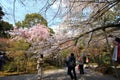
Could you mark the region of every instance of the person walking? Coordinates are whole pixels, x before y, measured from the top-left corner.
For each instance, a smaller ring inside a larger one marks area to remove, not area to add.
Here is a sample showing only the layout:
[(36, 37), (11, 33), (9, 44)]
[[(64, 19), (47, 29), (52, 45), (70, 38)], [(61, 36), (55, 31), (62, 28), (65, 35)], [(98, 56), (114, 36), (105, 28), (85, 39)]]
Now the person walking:
[(37, 61), (37, 65), (38, 73), (38, 80), (42, 80), (43, 70), (43, 65), (44, 61), (43, 58), (43, 54), (41, 54)]
[(68, 72), (69, 77), (70, 75), (71, 80), (77, 80), (76, 71), (75, 72), (76, 63), (76, 59), (73, 52), (72, 54), (71, 52), (71, 54), (68, 58), (66, 62), (68, 69), (67, 68)]

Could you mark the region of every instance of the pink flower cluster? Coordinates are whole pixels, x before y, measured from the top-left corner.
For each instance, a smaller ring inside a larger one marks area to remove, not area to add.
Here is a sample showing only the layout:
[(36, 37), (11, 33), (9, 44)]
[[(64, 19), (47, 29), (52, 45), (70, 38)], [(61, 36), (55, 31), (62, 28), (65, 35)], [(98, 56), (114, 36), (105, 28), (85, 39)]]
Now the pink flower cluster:
[(15, 29), (10, 32), (12, 36), (15, 36), (13, 38), (15, 39), (19, 39), (23, 38), (27, 40), (28, 41), (38, 41), (45, 40), (50, 36), (50, 32), (48, 28), (46, 26), (39, 24), (37, 24), (37, 25), (30, 28), (13, 28)]

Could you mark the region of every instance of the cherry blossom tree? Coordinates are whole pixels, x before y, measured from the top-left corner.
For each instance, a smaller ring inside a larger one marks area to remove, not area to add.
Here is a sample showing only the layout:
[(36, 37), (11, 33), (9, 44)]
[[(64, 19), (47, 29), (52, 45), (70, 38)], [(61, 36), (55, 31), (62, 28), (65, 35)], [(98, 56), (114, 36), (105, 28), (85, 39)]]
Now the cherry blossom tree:
[(17, 41), (18, 37), (20, 39), (24, 39), (28, 42), (30, 42), (34, 41), (32, 42), (36, 41), (36, 42), (44, 40), (48, 37), (50, 36), (50, 34), (49, 30), (46, 26), (39, 24), (37, 24), (37, 25), (30, 28), (19, 28), (15, 27), (14, 30), (11, 30), (10, 33), (13, 38), (11, 39), (15, 40), (16, 39)]

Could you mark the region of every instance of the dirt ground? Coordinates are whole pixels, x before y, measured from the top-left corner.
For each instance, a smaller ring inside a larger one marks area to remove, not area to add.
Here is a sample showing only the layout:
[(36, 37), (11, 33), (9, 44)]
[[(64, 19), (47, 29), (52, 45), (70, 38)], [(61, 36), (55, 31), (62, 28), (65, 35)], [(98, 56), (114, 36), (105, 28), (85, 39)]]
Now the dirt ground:
[[(111, 75), (104, 75), (100, 73), (96, 72), (93, 71), (89, 69), (85, 69), (85, 74), (81, 75), (81, 73), (80, 75), (78, 70), (76, 70), (78, 80), (117, 80), (116, 77), (115, 77)], [(67, 74), (67, 69), (65, 68), (62, 69), (49, 71), (44, 72), (43, 79), (44, 80), (70, 80), (70, 78)], [(11, 76), (0, 77), (0, 80), (37, 80), (37, 74), (25, 74), (25, 75)]]

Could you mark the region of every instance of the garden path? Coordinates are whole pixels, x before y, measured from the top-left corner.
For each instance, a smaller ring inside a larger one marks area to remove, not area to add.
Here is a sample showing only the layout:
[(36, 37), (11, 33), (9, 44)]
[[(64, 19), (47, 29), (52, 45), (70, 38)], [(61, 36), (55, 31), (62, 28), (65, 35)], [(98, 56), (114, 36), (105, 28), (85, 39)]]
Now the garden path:
[[(80, 75), (78, 71), (76, 71), (77, 73), (78, 80), (117, 80), (114, 76), (110, 75), (104, 75), (100, 73), (96, 72), (93, 71), (89, 69), (85, 69), (85, 74), (84, 75)], [(70, 80), (69, 75), (68, 77), (66, 68), (62, 68), (64, 69), (53, 70), (51, 71), (47, 71), (44, 73), (43, 80)], [(25, 74), (25, 75), (11, 76), (0, 77), (0, 80), (37, 80), (37, 75), (35, 74)]]

